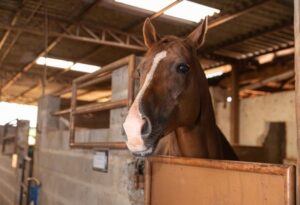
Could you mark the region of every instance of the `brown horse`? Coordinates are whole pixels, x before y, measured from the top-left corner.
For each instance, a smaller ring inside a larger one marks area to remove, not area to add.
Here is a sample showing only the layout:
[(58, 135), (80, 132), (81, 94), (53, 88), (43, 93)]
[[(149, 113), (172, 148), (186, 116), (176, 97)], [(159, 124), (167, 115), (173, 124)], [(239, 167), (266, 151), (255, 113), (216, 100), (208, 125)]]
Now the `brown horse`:
[(129, 111), (123, 126), (127, 136), (127, 146), (134, 154), (143, 156), (153, 154), (192, 157), (197, 157), (215, 159), (237, 159), (236, 155), (228, 142), (217, 126), (216, 123), (207, 81), (205, 74), (199, 62), (196, 50), (200, 48), (204, 41), (207, 29), (207, 19), (204, 20), (193, 32), (183, 39), (173, 36), (167, 36), (160, 38), (151, 22), (148, 18), (144, 24), (143, 30), (144, 40), (148, 50), (140, 66), (140, 80), (141, 88), (134, 101)]

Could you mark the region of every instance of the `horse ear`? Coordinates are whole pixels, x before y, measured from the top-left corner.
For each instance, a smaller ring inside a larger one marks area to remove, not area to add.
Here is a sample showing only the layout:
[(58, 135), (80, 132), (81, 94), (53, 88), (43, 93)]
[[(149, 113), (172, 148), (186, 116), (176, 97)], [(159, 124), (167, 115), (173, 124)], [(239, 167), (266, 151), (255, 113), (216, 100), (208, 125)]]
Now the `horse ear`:
[(208, 18), (206, 17), (197, 28), (193, 31), (187, 36), (186, 40), (198, 49), (199, 48), (203, 45), (205, 41), (205, 37), (207, 32), (208, 26)]
[(149, 18), (147, 18), (144, 23), (143, 28), (143, 33), (144, 41), (145, 45), (149, 48), (156, 42), (159, 40), (159, 37), (157, 33), (156, 32), (155, 28), (151, 22)]

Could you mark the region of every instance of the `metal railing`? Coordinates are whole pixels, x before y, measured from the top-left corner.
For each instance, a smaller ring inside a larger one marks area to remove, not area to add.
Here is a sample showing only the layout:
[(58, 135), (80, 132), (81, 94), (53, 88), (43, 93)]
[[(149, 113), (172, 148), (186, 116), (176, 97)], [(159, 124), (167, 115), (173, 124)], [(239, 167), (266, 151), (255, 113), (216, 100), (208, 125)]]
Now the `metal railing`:
[[(131, 55), (126, 57), (107, 65), (103, 67), (99, 70), (93, 73), (88, 74), (80, 77), (73, 80), (72, 87), (67, 89), (60, 93), (60, 95), (70, 92), (72, 92), (71, 105), (69, 109), (62, 110), (52, 113), (53, 115), (58, 116), (70, 113), (69, 114), (69, 132), (70, 130), (69, 139), (69, 146), (72, 148), (76, 148), (89, 149), (98, 148), (121, 149), (127, 148), (124, 142), (76, 142), (75, 137), (75, 131), (76, 133), (75, 124), (75, 119), (76, 115), (108, 110), (129, 106), (132, 104), (134, 97), (134, 79), (135, 63), (136, 59), (134, 55)], [(124, 99), (106, 102), (96, 103), (78, 106), (77, 103), (77, 89), (81, 88), (105, 81), (111, 78), (112, 72), (125, 65), (128, 65), (128, 93), (126, 98)]]

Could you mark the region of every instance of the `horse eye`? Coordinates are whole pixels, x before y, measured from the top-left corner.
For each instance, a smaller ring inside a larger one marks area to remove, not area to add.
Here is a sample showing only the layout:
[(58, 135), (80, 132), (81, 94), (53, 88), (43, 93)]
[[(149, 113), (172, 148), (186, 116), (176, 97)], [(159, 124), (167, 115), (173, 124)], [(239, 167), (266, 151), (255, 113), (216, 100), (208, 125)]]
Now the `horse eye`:
[(189, 65), (184, 63), (180, 63), (177, 67), (178, 68), (176, 68), (178, 73), (182, 73), (183, 74), (187, 73), (190, 69), (190, 66)]

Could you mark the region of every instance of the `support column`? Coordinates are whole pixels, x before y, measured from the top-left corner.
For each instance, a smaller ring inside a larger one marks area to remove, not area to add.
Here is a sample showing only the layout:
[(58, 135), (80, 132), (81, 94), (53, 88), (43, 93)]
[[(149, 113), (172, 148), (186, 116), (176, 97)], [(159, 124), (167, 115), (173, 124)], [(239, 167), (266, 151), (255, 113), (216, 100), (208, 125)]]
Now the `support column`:
[(230, 115), (230, 124), (231, 142), (233, 144), (239, 144), (239, 72), (240, 64), (234, 64), (232, 68), (231, 77), (231, 98), (232, 96)]
[(294, 24), (295, 54), (295, 60), (294, 58), (295, 66), (295, 86), (296, 94), (295, 98), (296, 112), (297, 133), (297, 149), (298, 153), (297, 156), (297, 178), (296, 176), (297, 181), (296, 190), (297, 204), (300, 205), (300, 192), (300, 162), (300, 61), (300, 10), (300, 1), (298, 0), (294, 0)]

